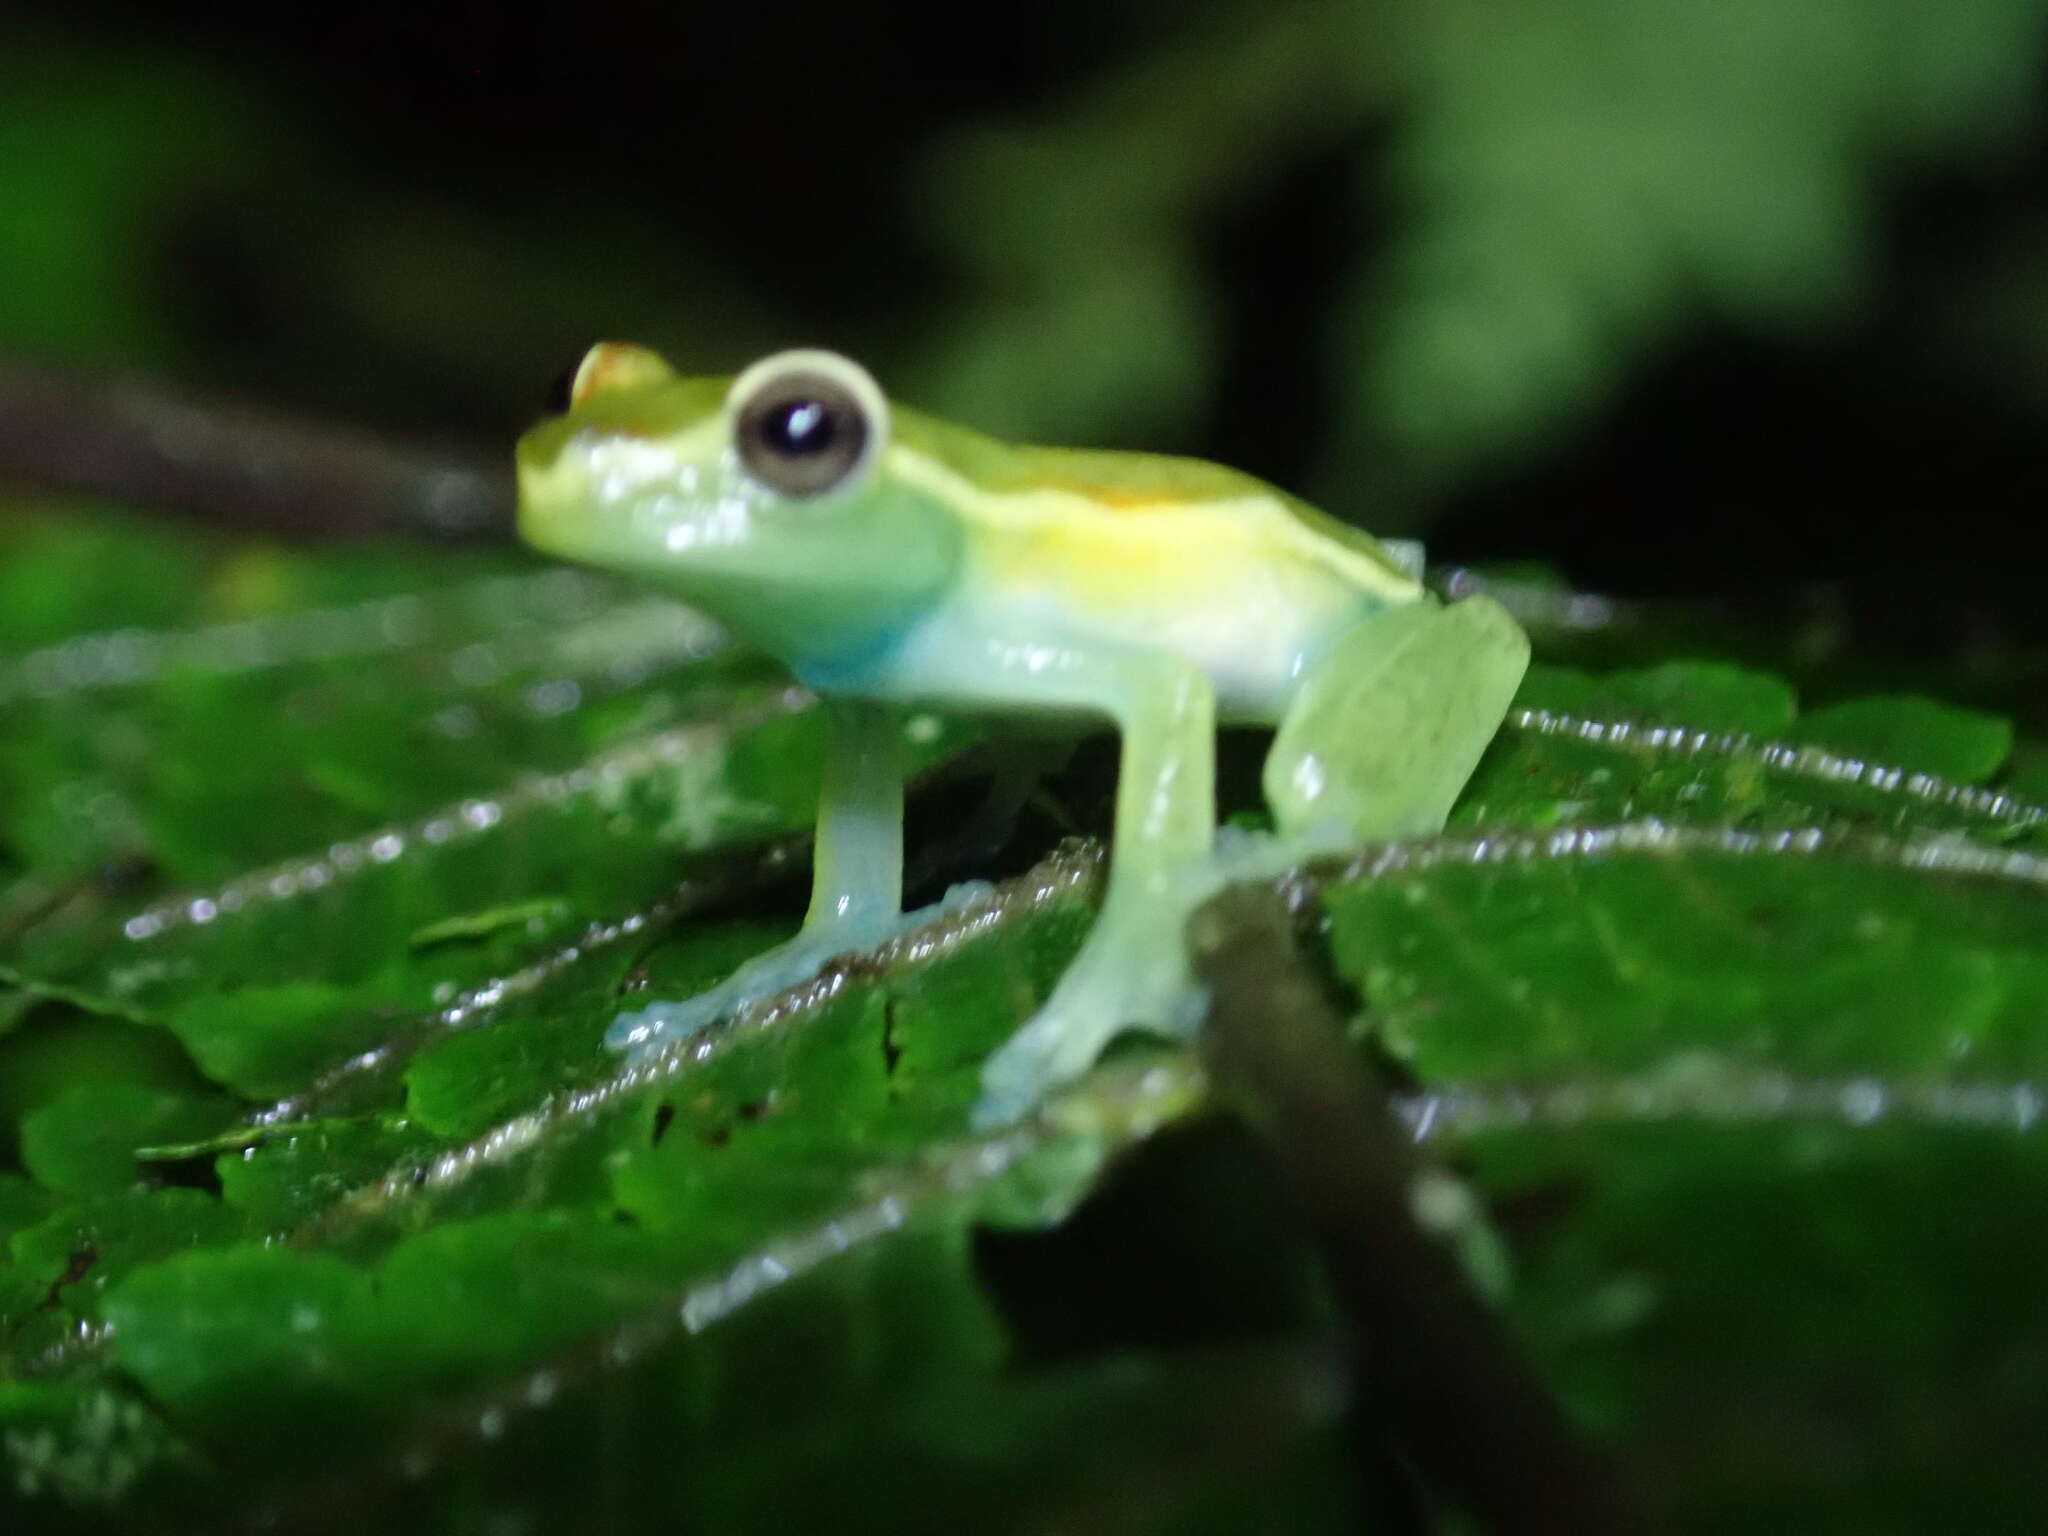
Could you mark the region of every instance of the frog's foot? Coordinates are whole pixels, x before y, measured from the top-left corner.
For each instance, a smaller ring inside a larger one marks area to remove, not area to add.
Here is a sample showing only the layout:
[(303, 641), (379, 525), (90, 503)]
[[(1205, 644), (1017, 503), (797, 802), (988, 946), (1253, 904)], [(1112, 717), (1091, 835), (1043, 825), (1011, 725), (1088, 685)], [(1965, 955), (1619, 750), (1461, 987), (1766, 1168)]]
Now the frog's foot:
[(1274, 880), (1315, 859), (1352, 853), (1362, 840), (1348, 825), (1330, 817), (1283, 833), (1230, 826), (1219, 826), (1214, 849), (1209, 887), (1212, 893), (1226, 884)]
[(606, 1033), (607, 1047), (641, 1056), (693, 1036), (741, 1010), (811, 979), (834, 957), (878, 945), (894, 934), (895, 917), (873, 917), (809, 926), (794, 937), (746, 961), (720, 983), (694, 997), (672, 1002), (659, 1002), (617, 1016)]
[(697, 1034), (728, 1017), (814, 978), (829, 962), (841, 956), (871, 950), (958, 907), (986, 895), (990, 888), (984, 881), (953, 886), (938, 903), (904, 914), (869, 914), (810, 924), (789, 940), (748, 960), (721, 982), (698, 996), (672, 1002), (659, 1002), (617, 1015), (605, 1035), (606, 1046), (640, 1058)]
[(1179, 923), (1142, 945), (1091, 940), (1042, 1008), (988, 1059), (982, 1072), (982, 1091), (970, 1117), (974, 1130), (989, 1131), (1015, 1123), (1054, 1090), (1085, 1074), (1118, 1032), (1138, 1029), (1180, 1040), (1191, 1036), (1206, 1007), (1206, 996), (1193, 980), (1184, 957)]

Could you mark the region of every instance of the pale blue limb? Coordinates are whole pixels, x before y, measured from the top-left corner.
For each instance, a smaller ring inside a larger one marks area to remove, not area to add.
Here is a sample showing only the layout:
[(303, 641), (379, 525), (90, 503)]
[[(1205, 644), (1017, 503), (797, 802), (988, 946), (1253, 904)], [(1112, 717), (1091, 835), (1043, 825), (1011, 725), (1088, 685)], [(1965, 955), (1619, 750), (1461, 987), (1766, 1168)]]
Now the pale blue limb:
[(983, 1129), (1012, 1122), (1057, 1087), (1084, 1073), (1116, 1033), (1130, 1025), (1179, 1034), (1191, 1022), (1194, 991), (1181, 932), (1188, 914), (1210, 887), (1210, 852), (1214, 831), (1214, 695), (1203, 672), (1170, 656), (1134, 654), (1082, 657), (1063, 672), (1074, 703), (1090, 703), (1111, 715), (1121, 733), (1122, 745), (1112, 856), (1101, 910), (1090, 936), (1041, 1010), (987, 1061), (973, 1120)]
[(900, 911), (902, 898), (903, 788), (900, 724), (892, 707), (860, 700), (829, 699), (824, 703), (830, 734), (814, 843), (812, 896), (805, 923), (806, 930), (844, 921), (859, 922), (877, 913), (893, 918)]
[(606, 1035), (607, 1045), (620, 1050), (652, 1049), (697, 1033), (742, 1007), (806, 981), (834, 956), (874, 948), (901, 928), (903, 790), (899, 722), (891, 707), (861, 700), (827, 700), (828, 743), (814, 845), (812, 895), (804, 926), (794, 938), (747, 961), (719, 984), (698, 996), (675, 1002), (660, 1002), (617, 1016)]

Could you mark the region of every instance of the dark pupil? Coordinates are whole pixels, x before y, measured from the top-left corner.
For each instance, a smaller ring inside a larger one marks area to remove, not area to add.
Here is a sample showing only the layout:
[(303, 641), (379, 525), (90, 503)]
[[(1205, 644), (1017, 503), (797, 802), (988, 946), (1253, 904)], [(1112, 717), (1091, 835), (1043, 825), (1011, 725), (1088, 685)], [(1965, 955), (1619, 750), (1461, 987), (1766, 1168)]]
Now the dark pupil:
[(772, 410), (763, 424), (764, 436), (769, 445), (779, 453), (792, 457), (804, 457), (823, 452), (831, 446), (837, 434), (833, 413), (824, 403), (814, 399), (791, 401)]
[(861, 464), (869, 430), (859, 402), (831, 380), (799, 375), (778, 379), (743, 406), (735, 431), (737, 449), (749, 472), (782, 495), (802, 498), (824, 494), (839, 486)]

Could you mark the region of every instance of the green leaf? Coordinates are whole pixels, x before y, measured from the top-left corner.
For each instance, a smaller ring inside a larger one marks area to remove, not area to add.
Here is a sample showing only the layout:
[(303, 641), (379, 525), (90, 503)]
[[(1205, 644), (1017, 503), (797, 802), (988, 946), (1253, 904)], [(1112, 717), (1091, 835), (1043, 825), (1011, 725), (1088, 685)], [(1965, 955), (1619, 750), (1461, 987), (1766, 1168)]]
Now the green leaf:
[[(0, 1377), (39, 1389), (0, 1398), (20, 1518), (212, 1529), (303, 1514), (408, 1532), (502, 1523), (787, 1530), (849, 1505), (843, 1525), (1058, 1523), (1139, 1487), (1162, 1527), (1344, 1529), (1407, 1498), (1352, 1449), (1390, 1431), (1337, 1367), (1346, 1321), (1248, 1135), (1216, 1121), (1167, 1136), (1204, 1105), (1201, 1074), (1172, 1041), (1127, 1042), (1036, 1120), (979, 1135), (968, 1124), (983, 1061), (1052, 990), (1088, 931), (1099, 858), (1046, 845), (1107, 803), (1107, 758), (1081, 754), (1001, 854), (1024, 874), (957, 893), (910, 932), (720, 1023), (674, 1055), (628, 1063), (602, 1044), (620, 1011), (699, 992), (792, 930), (804, 882), (773, 834), (802, 823), (822, 743), (802, 697), (753, 664), (691, 652), (642, 690), (600, 688), (536, 722), (509, 706), (549, 668), (481, 667), (540, 638), (528, 597), (484, 610), (463, 576), (420, 596), (374, 668), (294, 653), (292, 609), (261, 618), (259, 594), (347, 590), (388, 616), (394, 573), (279, 554), (225, 577), (271, 661), (222, 671), (190, 629), (151, 644), (186, 661), (114, 687), (62, 687), (23, 712), (0, 751), (11, 786), (45, 803), (112, 795), (107, 823), (0, 810), (4, 965), (35, 1004), (0, 1045), (0, 1085), (18, 1107), (24, 1174), (0, 1177)], [(1393, 1065), (1423, 1147), (1468, 1178), (1508, 1320), (1570, 1416), (1642, 1468), (1670, 1522), (1849, 1507), (1870, 1524), (1967, 1480), (2022, 1508), (2026, 1425), (2048, 1407), (2015, 1293), (2048, 994), (2038, 807), (1995, 778), (2008, 754), (2003, 719), (1891, 695), (1802, 710), (1784, 678), (1706, 658), (1603, 671), (1537, 667), (1444, 834), (1328, 859), (1282, 884), (1324, 898), (1328, 982), (1355, 995), (1357, 1054)], [(607, 625), (608, 591), (576, 611), (582, 680), (647, 654), (646, 616)], [(953, 833), (977, 786), (944, 769), (913, 796), (913, 856)], [(349, 737), (468, 709), (482, 722), (445, 756)], [(296, 709), (313, 725), (210, 773), (241, 721)], [(87, 823), (142, 862), (95, 868), (65, 841)]]
[(1931, 878), (1897, 849), (1648, 833), (1640, 837), (1529, 844), (1525, 857), (1482, 856), (1455, 843), (1425, 867), (1334, 891), (1329, 902), (1337, 967), (1358, 985), (1372, 1024), (1427, 1080), (1541, 1079), (1575, 1071), (1634, 1072), (1700, 1053), (1730, 1065), (1820, 1073), (1939, 1075), (1951, 1070), (2029, 1074), (2048, 1066), (2048, 1040), (2035, 1025), (2048, 1009), (2048, 955), (2040, 950), (2043, 892), (2037, 884), (1965, 875)]
[(0, 1383), (0, 1471), (39, 1531), (91, 1530), (97, 1522), (82, 1512), (100, 1513), (118, 1508), (150, 1478), (168, 1469), (189, 1471), (197, 1459), (148, 1407), (102, 1385), (9, 1381)]
[(433, 1151), (435, 1139), (399, 1117), (369, 1114), (347, 1119), (291, 1121), (236, 1151), (222, 1153), (213, 1161), (225, 1204), (243, 1213), (252, 1228), (266, 1232), (284, 1232), (312, 1220), (357, 1189), (371, 1183), (394, 1166), (407, 1166)]
[(1801, 740), (1847, 754), (1972, 785), (1990, 778), (2011, 755), (2014, 737), (2010, 720), (1916, 696), (1857, 700), (1806, 713), (1801, 722)]
[(13, 1234), (9, 1246), (14, 1263), (24, 1271), (46, 1275), (59, 1287), (61, 1305), (72, 1315), (96, 1318), (100, 1300), (111, 1284), (174, 1253), (233, 1241), (247, 1234), (246, 1224), (214, 1198), (193, 1188), (132, 1189), (61, 1205), (43, 1222)]
[[(1965, 778), (1904, 777), (1897, 760), (1849, 758), (1810, 738), (1788, 687), (1777, 679), (1719, 664), (1671, 663), (1645, 671), (1596, 676), (1559, 668), (1533, 667), (1505, 729), (1484, 758), (1453, 820), (1456, 825), (1575, 823), (1657, 815), (1693, 823), (1875, 829), (1900, 834), (1955, 829), (1999, 841), (2043, 825), (2048, 813), (2025, 801), (1973, 789)], [(1880, 698), (1832, 706), (1816, 713), (1825, 737), (1830, 719), (1858, 720), (1864, 742), (1882, 738), (1899, 747), (1922, 722), (1930, 729), (1926, 747), (1900, 747), (1907, 758), (1972, 769), (1982, 767), (1984, 753), (1949, 751), (1945, 744), (1987, 746), (2011, 733), (2003, 718), (1958, 709), (1927, 713), (1907, 701)]]
[(1956, 1517), (1961, 1497), (1973, 1525), (2022, 1529), (2045, 1489), (2031, 1446), (2048, 1388), (2048, 1333), (2029, 1297), (2038, 1246), (2019, 1214), (2035, 1204), (2047, 1168), (2038, 1137), (1963, 1125), (1914, 1125), (1904, 1112), (1776, 1119), (1754, 1108), (1718, 1123), (1668, 1116), (1553, 1120), (1485, 1132), (1462, 1145), (1501, 1219), (1521, 1235), (1511, 1316), (1573, 1411), (1655, 1474), (1669, 1517), (1705, 1511), (1732, 1526), (1935, 1528)]
[(310, 982), (241, 987), (226, 994), (194, 997), (179, 1004), (165, 1021), (209, 1078), (248, 1097), (283, 1093), (309, 1079), (318, 1069), (374, 1042), (388, 1031), (390, 1007), (375, 1010), (362, 999), (360, 990)]
[[(418, 1124), (443, 1137), (470, 1137), (545, 1097), (571, 1076), (607, 1076), (615, 1061), (600, 1045), (605, 1029), (626, 1004), (611, 990), (589, 985), (592, 978), (578, 977), (580, 997), (550, 1007), (545, 996), (500, 1019), (494, 1027), (450, 1035), (424, 1046), (404, 1073), (407, 1109)], [(659, 996), (689, 996), (708, 987), (752, 954), (787, 934), (781, 927), (741, 924), (697, 932), (685, 942), (666, 945), (642, 962)]]
[(137, 1149), (207, 1135), (234, 1118), (235, 1102), (221, 1097), (198, 1097), (128, 1084), (77, 1087), (48, 1102), (25, 1120), (22, 1129), (22, 1159), (29, 1173), (49, 1189), (75, 1195), (118, 1194), (137, 1182)]
[(1794, 692), (1781, 678), (1723, 663), (1695, 660), (1671, 662), (1647, 669), (1612, 672), (1596, 677), (1560, 668), (1533, 667), (1517, 698), (1522, 706), (1604, 720), (1617, 718), (1680, 722), (1696, 730), (1737, 732), (1771, 739), (1789, 727), (1796, 709)]
[(364, 1416), (374, 1409), (380, 1358), (370, 1337), (375, 1290), (371, 1275), (333, 1257), (282, 1249), (232, 1246), (184, 1254), (133, 1276), (104, 1299), (104, 1315), (114, 1328), (119, 1365), (200, 1435), (232, 1445), (276, 1450), (326, 1441), (344, 1446), (365, 1434)]
[(20, 1174), (0, 1172), (0, 1238), (34, 1223), (47, 1213), (52, 1197), (34, 1181)]

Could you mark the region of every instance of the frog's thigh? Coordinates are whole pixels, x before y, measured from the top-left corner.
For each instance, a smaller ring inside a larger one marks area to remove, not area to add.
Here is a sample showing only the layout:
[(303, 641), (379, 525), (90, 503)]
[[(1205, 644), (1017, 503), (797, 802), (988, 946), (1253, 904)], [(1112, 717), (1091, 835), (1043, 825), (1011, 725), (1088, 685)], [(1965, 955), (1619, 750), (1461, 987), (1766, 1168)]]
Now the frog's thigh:
[(1446, 606), (1431, 600), (1380, 611), (1347, 631), (1326, 652), (1292, 697), (1263, 770), (1264, 792), (1279, 829), (1285, 834), (1340, 830), (1353, 837), (1379, 838), (1437, 831), (1503, 718), (1527, 665), (1529, 645), (1519, 626), (1493, 599), (1480, 595)]

